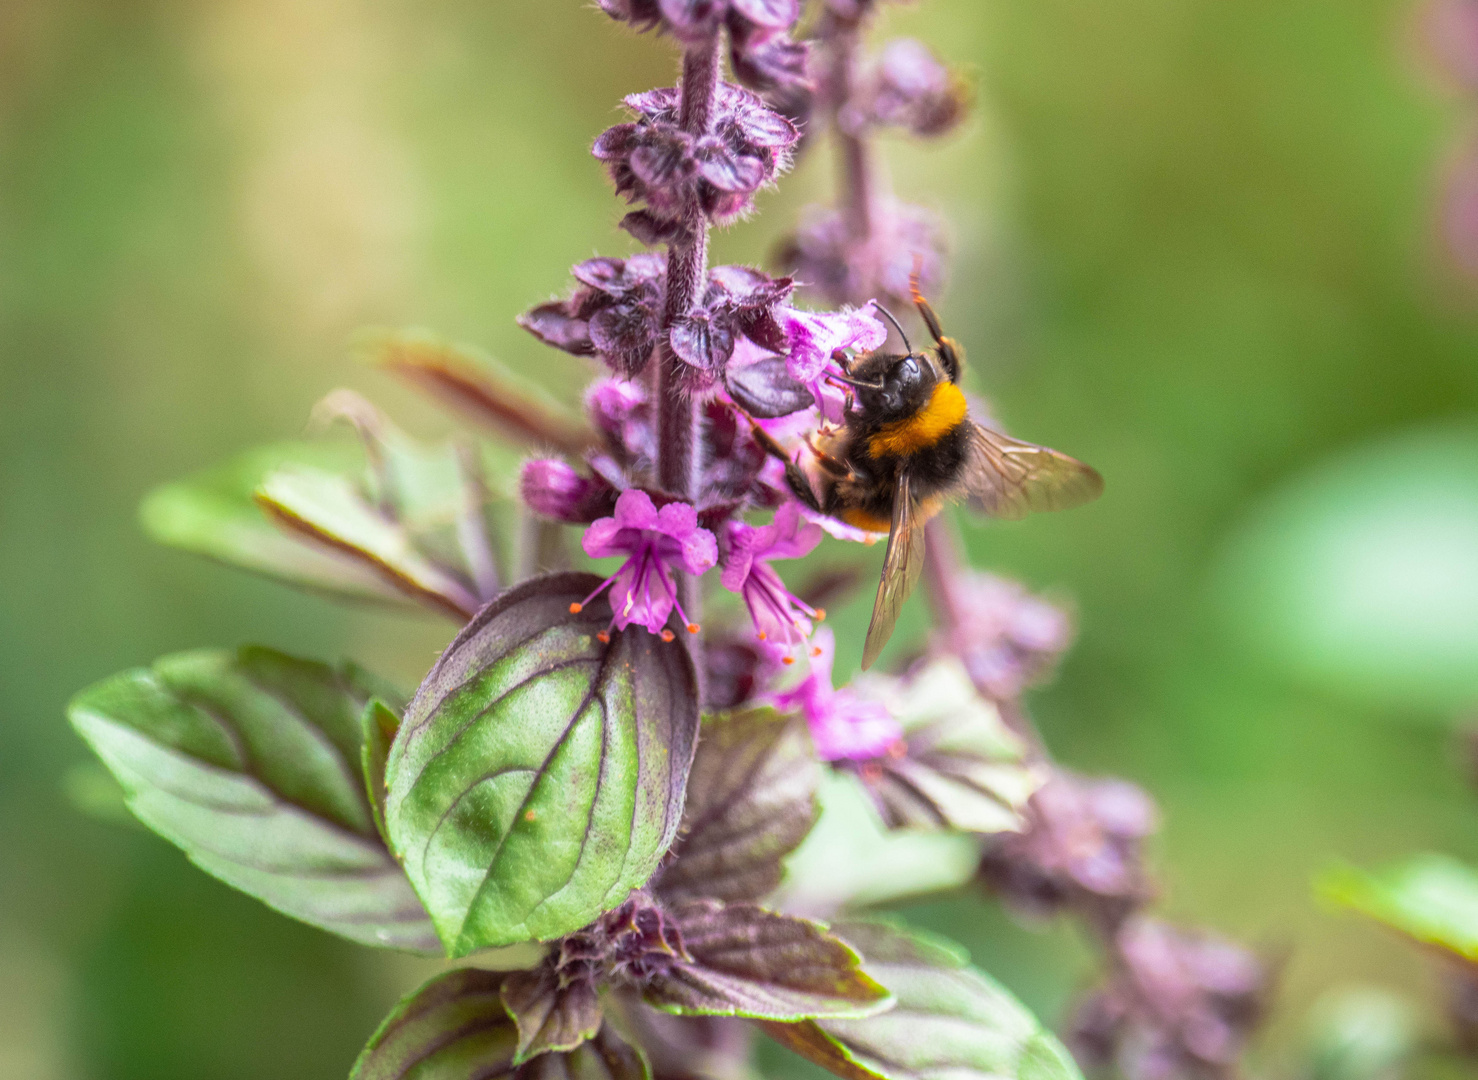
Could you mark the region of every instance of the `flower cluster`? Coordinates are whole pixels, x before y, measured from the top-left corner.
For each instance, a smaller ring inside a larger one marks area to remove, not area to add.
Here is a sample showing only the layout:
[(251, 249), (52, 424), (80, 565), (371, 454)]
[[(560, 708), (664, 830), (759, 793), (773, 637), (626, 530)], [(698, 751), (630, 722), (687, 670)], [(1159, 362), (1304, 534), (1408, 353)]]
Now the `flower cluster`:
[(1053, 915), (1069, 906), (1094, 909), (1113, 924), (1151, 897), (1151, 886), (1142, 859), (1143, 840), (1156, 829), (1157, 815), (1151, 799), (1135, 785), (1115, 779), (1092, 780), (1060, 769), (1031, 799), (1025, 832), (1000, 836), (985, 850), (979, 870), (982, 881), (1018, 909), (1036, 915)]
[(686, 44), (700, 43), (728, 30), (731, 60), (736, 75), (747, 84), (759, 90), (782, 90), (806, 83), (807, 49), (790, 37), (790, 31), (800, 15), (800, 0), (597, 0), (602, 10), (612, 17), (642, 29), (661, 28)]
[(645, 244), (664, 243), (692, 227), (684, 212), (695, 203), (709, 222), (723, 225), (750, 210), (754, 194), (787, 167), (791, 149), (799, 139), (798, 129), (787, 119), (769, 108), (753, 92), (722, 82), (716, 93), (713, 118), (707, 132), (696, 136), (679, 125), (680, 96), (676, 87), (627, 96), (626, 104), (638, 120), (609, 127), (594, 143), (593, 156), (605, 163), (618, 192), (630, 202), (643, 202), (646, 209), (627, 215), (621, 225)]
[(1263, 1011), (1267, 980), (1263, 967), (1249, 951), (1213, 935), (1183, 931), (1155, 918), (1141, 917), (1129, 921), (1117, 931), (1117, 950), (1124, 967), (1081, 1003), (1074, 1018), (1071, 1039), (1084, 1064), (1102, 1069), (1115, 1064), (1123, 1075), (1143, 1080), (1174, 1080), (1183, 1076), (1219, 1080), (1237, 1075), (1237, 1063), (1247, 1037)]
[(956, 617), (952, 625), (935, 632), (935, 650), (959, 656), (976, 686), (996, 701), (1010, 701), (1048, 673), (1072, 639), (1072, 623), (1062, 610), (1036, 597), (1019, 584), (988, 573), (969, 571), (952, 585)]

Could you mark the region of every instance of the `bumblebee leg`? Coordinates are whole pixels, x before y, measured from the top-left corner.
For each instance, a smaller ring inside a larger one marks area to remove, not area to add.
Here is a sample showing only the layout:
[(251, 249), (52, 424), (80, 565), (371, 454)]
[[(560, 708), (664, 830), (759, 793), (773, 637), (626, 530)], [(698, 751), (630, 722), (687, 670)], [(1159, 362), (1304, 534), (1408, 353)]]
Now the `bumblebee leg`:
[(782, 462), (784, 466), (786, 482), (792, 493), (807, 507), (817, 513), (824, 512), (807, 476), (789, 456), (781, 445), (750, 417), (751, 431), (756, 443), (769, 455)]
[(852, 475), (852, 469), (844, 462), (821, 450), (812, 441), (808, 434), (804, 439), (807, 446), (813, 454), (819, 466), (827, 472), (838, 477), (846, 477)]

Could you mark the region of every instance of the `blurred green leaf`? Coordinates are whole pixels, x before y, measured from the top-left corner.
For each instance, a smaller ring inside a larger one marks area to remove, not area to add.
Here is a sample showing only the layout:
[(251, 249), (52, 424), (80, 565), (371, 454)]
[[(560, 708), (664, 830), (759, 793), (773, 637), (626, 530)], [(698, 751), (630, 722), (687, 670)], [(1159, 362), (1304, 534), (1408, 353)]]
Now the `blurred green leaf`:
[(368, 695), (355, 669), (340, 670), (250, 646), (234, 652), (196, 651), (162, 658), (150, 668), (124, 672), (81, 692), (69, 707), (69, 720), (122, 785), (128, 806), (140, 820), (179, 847), (205, 871), (293, 917), (361, 943), (427, 953), (439, 952), (431, 924), (405, 877), (376, 832), (361, 778), (359, 715)]
[(1385, 990), (1371, 987), (1348, 987), (1329, 993), (1318, 1001), (1311, 1012), (1307, 1053), (1312, 1080), (1397, 1080), (1419, 1046), (1420, 1034), (1413, 1004)]
[(786, 876), (772, 903), (784, 909), (823, 911), (880, 904), (911, 896), (958, 888), (973, 878), (979, 862), (979, 839), (971, 834), (949, 832), (893, 831), (883, 825), (856, 775), (824, 770), (819, 790), (821, 817), (801, 845), (786, 861)]
[(357, 559), (406, 595), (422, 601), (460, 621), (470, 617), (480, 604), (467, 585), (420, 550), (405, 527), (368, 503), (350, 479), (320, 470), (295, 468), (276, 471), (265, 478), (256, 494), (257, 501), (279, 525), (313, 543)]
[(582, 417), (557, 401), (541, 386), (518, 375), (475, 346), (448, 343), (423, 330), (375, 330), (362, 333), (358, 346), (363, 359), (400, 376), (497, 433), (526, 447), (554, 449), (577, 458), (597, 441), (595, 433)]
[(841, 922), (831, 928), (864, 956), (864, 969), (897, 997), (890, 1010), (864, 1020), (832, 1019), (793, 1024), (764, 1024), (765, 1030), (785, 1046), (848, 1080), (1082, 1080), (1079, 1070), (1061, 1043), (1015, 998), (968, 963), (961, 950), (941, 940), (874, 922)]
[(1478, 701), (1478, 429), (1459, 427), (1421, 430), (1374, 442), (1332, 457), (1284, 484), (1259, 506), (1226, 543), (1215, 588), (1225, 621), (1255, 657), (1342, 698), (1450, 713)]
[(392, 841), (451, 955), (531, 939), (546, 940), (575, 931), (616, 905), (650, 877), (677, 831), (699, 721), (694, 670), (687, 649), (635, 626), (599, 641), (607, 620), (598, 607), (569, 611), (600, 583), (592, 574), (561, 574), (530, 580), (506, 592), (463, 630), (428, 676), (409, 707), (389, 754), (386, 817)]
[(648, 1004), (677, 1015), (748, 1017), (774, 1021), (791, 1021), (808, 1017), (872, 1017), (891, 1004), (891, 995), (861, 968), (861, 958), (848, 944), (826, 931), (822, 924), (743, 903), (727, 905), (717, 900), (694, 900), (673, 905), (667, 913), (679, 930), (686, 954), (655, 974), (642, 994)]
[(722, 900), (759, 900), (772, 892), (782, 879), (784, 859), (807, 837), (819, 813), (816, 792), (821, 772), (803, 722), (797, 717), (782, 718), (769, 708), (711, 717), (705, 721), (690, 777), (678, 857), (662, 870), (655, 889), (665, 900), (704, 897)]
[(1445, 950), (1471, 961), (1478, 961), (1478, 871), (1447, 856), (1426, 852), (1378, 871), (1363, 871), (1346, 865), (1334, 868), (1321, 875), (1317, 890), (1329, 901), (1359, 912), (1419, 942)]
[(337, 472), (363, 471), (363, 454), (356, 446), (339, 440), (314, 443), (284, 443), (253, 449), (220, 466), (154, 490), (143, 502), (140, 512), (143, 527), (154, 540), (294, 584), (356, 599), (406, 604), (409, 599), (371, 566), (283, 531), (270, 520), (252, 498), (265, 477), (286, 466), (314, 467)]
[(882, 701), (904, 728), (906, 752), (879, 759), (877, 771), (863, 777), (889, 827), (940, 828), (983, 834), (1020, 830), (1025, 804), (1045, 780), (1045, 772), (1028, 760), (1024, 742), (1003, 722), (998, 707), (978, 693), (957, 659), (938, 659), (907, 680), (864, 675), (853, 685)]
[(606, 1024), (591, 1039), (568, 1052), (542, 1055), (521, 1066), (514, 1065), (519, 1042), (518, 1031), (499, 997), (506, 975), (468, 967), (436, 977), (405, 998), (389, 1014), (358, 1057), (349, 1080), (464, 1080), (474, 1076), (484, 1080), (650, 1080), (650, 1072), (641, 1053), (621, 1040)]

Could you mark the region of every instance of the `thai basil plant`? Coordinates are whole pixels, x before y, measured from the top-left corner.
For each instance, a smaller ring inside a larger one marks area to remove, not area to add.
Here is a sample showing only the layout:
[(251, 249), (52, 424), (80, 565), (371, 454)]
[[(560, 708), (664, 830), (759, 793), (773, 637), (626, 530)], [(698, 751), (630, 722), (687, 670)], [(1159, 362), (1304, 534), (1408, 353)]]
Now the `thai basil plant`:
[[(208, 872), (286, 914), (366, 946), (445, 957), (456, 965), (404, 997), (351, 1066), (353, 1078), (732, 1077), (745, 1075), (756, 1039), (770, 1038), (842, 1078), (1076, 1078), (1081, 1066), (1144, 1080), (1232, 1076), (1266, 990), (1261, 964), (1234, 944), (1157, 920), (1141, 847), (1157, 816), (1147, 795), (1126, 782), (1077, 776), (1052, 763), (1020, 700), (1069, 643), (1067, 615), (1012, 583), (968, 568), (938, 499), (918, 501), (916, 527), (832, 513), (810, 485), (862, 485), (885, 503), (908, 496), (902, 465), (867, 476), (829, 447), (862, 430), (890, 384), (862, 374), (905, 363), (936, 373), (935, 395), (952, 407), (958, 345), (924, 325), (915, 351), (891, 313), (943, 285), (944, 223), (890, 195), (873, 143), (891, 128), (930, 138), (952, 129), (968, 110), (969, 86), (916, 41), (867, 50), (872, 0), (676, 0), (598, 0), (606, 16), (670, 40), (682, 57), (678, 85), (628, 96), (629, 119), (594, 138), (593, 152), (630, 208), (620, 223), (645, 251), (577, 263), (568, 295), (531, 307), (520, 323), (542, 343), (589, 359), (592, 377), (577, 413), (477, 353), (418, 334), (382, 334), (364, 343), (373, 360), (456, 409), (470, 430), (439, 446), (418, 443), (353, 392), (329, 394), (315, 419), (347, 424), (358, 437), (266, 448), (150, 496), (144, 522), (163, 541), (339, 597), (431, 608), (461, 628), (413, 695), (350, 663), (334, 666), (261, 648), (183, 653), (108, 679), (74, 699), (71, 722), (120, 783), (132, 812)], [(878, 829), (953, 835), (972, 851), (968, 887), (1027, 916), (1076, 918), (1103, 945), (1104, 981), (1083, 995), (1064, 1044), (952, 944), (868, 912), (856, 897), (811, 898), (786, 888), (787, 866), (841, 788), (864, 797), (825, 812), (875, 815)], [(795, 570), (831, 534), (839, 544), (889, 542), (883, 589), (900, 605), (919, 576), (936, 624), (923, 646), (839, 687), (824, 604), (859, 583), (859, 572)], [(709, 263), (709, 231), (744, 218), (799, 152), (832, 139), (841, 171), (837, 206), (810, 211), (770, 269)], [(957, 414), (919, 412), (909, 452), (988, 416), (961, 396)], [(1007, 456), (992, 475), (1002, 490), (1034, 490)], [(532, 944), (533, 966), (507, 971), (505, 947)], [(1016, 507), (962, 489), (985, 510)]]

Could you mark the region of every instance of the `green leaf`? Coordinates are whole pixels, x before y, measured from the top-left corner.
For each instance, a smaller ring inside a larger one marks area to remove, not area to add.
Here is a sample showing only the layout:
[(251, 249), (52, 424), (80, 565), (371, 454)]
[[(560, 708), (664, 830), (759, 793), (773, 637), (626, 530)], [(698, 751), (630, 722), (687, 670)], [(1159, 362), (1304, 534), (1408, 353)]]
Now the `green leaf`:
[(606, 1024), (593, 1037), (570, 1052), (543, 1054), (520, 1066), (515, 1063), (519, 1039), (517, 1028), (502, 1004), (500, 994), (508, 975), (469, 967), (438, 976), (402, 1000), (375, 1032), (353, 1067), (349, 1080), (504, 1080), (650, 1080), (650, 1072), (641, 1053), (620, 1039)]
[(70, 721), (123, 786), (128, 807), (142, 822), (177, 845), (201, 868), (288, 915), (365, 944), (432, 953), (440, 951), (427, 915), (376, 831), (361, 774), (360, 712), (369, 694), (363, 674), (352, 667), (340, 671), (257, 647), (234, 651), (198, 651), (168, 656), (148, 668), (121, 673), (77, 695), (69, 709)]
[(592, 574), (561, 574), (525, 581), (485, 608), (449, 647), (413, 699), (389, 755), (386, 817), (391, 839), (451, 955), (530, 939), (547, 940), (578, 930), (618, 904), (650, 877), (677, 831), (699, 721), (693, 665), (686, 649), (635, 626), (599, 641), (608, 619), (601, 604), (569, 612), (600, 583)]
[(1319, 891), (1330, 901), (1359, 912), (1419, 942), (1445, 950), (1470, 961), (1478, 961), (1478, 871), (1444, 855), (1427, 852), (1373, 873), (1342, 865), (1325, 873), (1319, 881)]
[(510, 973), (504, 981), (501, 993), (503, 1004), (518, 1028), (519, 1037), (516, 1061), (520, 1063), (545, 1052), (571, 1050), (593, 1037), (602, 1024), (603, 1014), (593, 981), (577, 979), (564, 986), (556, 971), (546, 963), (535, 969)]
[(878, 923), (852, 922), (835, 924), (831, 930), (863, 953), (865, 970), (896, 995), (896, 1005), (884, 1014), (864, 1020), (829, 1019), (793, 1024), (765, 1023), (763, 1028), (779, 1042), (847, 1080), (1081, 1080), (1081, 1073), (1065, 1049), (1016, 998), (968, 964), (962, 952), (948, 943)]
[(441, 610), (462, 622), (479, 607), (478, 598), (464, 581), (422, 551), (406, 527), (370, 504), (350, 479), (326, 471), (298, 468), (276, 471), (265, 478), (256, 493), (257, 502), (278, 525), (312, 543), (357, 559), (407, 596)]
[(803, 723), (797, 717), (783, 718), (767, 708), (709, 718), (704, 724), (689, 783), (690, 792), (675, 860), (662, 871), (655, 890), (666, 900), (706, 897), (728, 901), (761, 899), (775, 889), (783, 876), (783, 860), (807, 837), (819, 814), (816, 791), (821, 773)]
[(287, 443), (254, 449), (223, 465), (154, 490), (143, 502), (139, 513), (146, 532), (156, 541), (294, 584), (355, 599), (404, 604), (408, 599), (379, 573), (356, 558), (309, 543), (276, 527), (253, 501), (253, 493), (268, 475), (287, 466), (315, 467), (333, 471), (349, 472), (363, 469), (363, 452), (351, 443), (326, 441), (322, 443)]
[(1025, 804), (1046, 779), (1045, 771), (1030, 762), (1025, 744), (1002, 720), (998, 706), (978, 694), (959, 662), (953, 658), (937, 660), (907, 681), (870, 677), (859, 681), (859, 688), (882, 700), (904, 728), (906, 753), (881, 758), (862, 776), (886, 823), (893, 828), (907, 827), (989, 834), (1022, 829)]
[(731, 1016), (789, 1021), (816, 1016), (872, 1016), (892, 1003), (889, 992), (862, 971), (858, 953), (816, 921), (775, 913), (751, 904), (726, 904), (713, 900), (696, 900), (670, 906), (667, 913), (680, 932), (687, 959), (678, 960), (652, 978), (642, 994), (647, 1003), (668, 1012), (685, 1015)]

